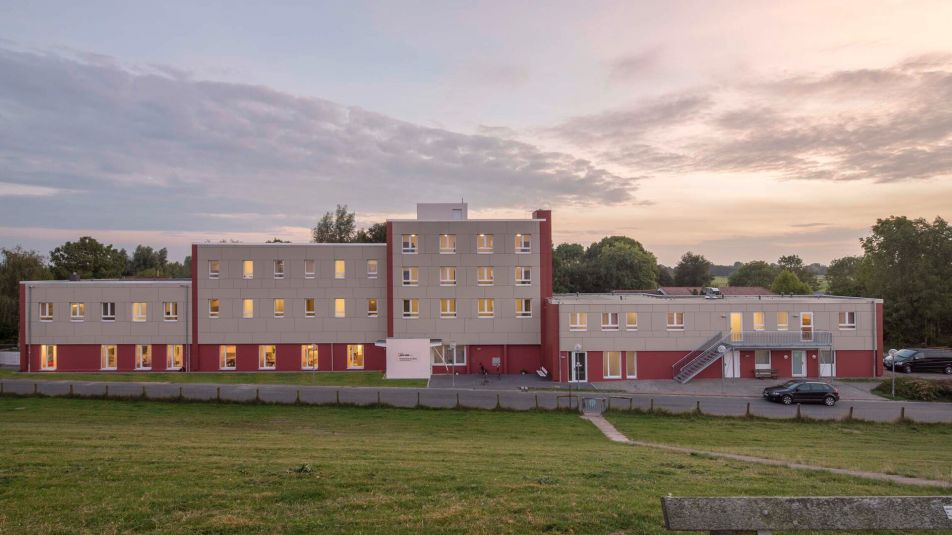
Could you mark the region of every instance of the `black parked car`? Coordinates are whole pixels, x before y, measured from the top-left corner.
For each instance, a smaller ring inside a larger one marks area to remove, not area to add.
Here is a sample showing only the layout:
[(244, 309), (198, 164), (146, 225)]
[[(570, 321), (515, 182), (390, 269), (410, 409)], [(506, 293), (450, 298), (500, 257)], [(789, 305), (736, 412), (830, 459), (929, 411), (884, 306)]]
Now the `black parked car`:
[(792, 380), (781, 385), (765, 388), (763, 392), (764, 399), (789, 405), (795, 403), (823, 403), (828, 406), (833, 406), (839, 399), (839, 391), (828, 383), (802, 380)]
[(952, 349), (946, 348), (917, 348), (915, 349), (902, 349), (890, 358), (884, 358), (884, 364), (887, 369), (895, 368), (906, 373), (919, 372), (929, 372), (944, 373), (952, 376)]

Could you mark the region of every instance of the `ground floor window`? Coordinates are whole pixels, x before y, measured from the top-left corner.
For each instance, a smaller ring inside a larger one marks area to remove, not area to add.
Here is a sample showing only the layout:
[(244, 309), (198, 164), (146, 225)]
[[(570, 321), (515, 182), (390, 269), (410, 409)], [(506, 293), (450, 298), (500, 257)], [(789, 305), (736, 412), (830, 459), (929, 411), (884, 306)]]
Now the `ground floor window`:
[(115, 370), (117, 367), (117, 345), (101, 345), (101, 369), (108, 370)]
[(314, 370), (318, 368), (318, 344), (305, 344), (301, 346), (301, 369)]
[(637, 378), (637, 352), (630, 351), (625, 353), (626, 357), (626, 377), (630, 379)]
[(755, 369), (770, 369), (771, 365), (770, 352), (769, 350), (755, 350)]
[(136, 345), (136, 362), (135, 367), (140, 370), (145, 369), (150, 369), (152, 366), (152, 358), (151, 345)]
[(433, 365), (446, 366), (465, 366), (466, 362), (466, 347), (461, 345), (451, 344), (443, 344), (431, 348), (431, 357)]
[(167, 360), (166, 365), (166, 369), (175, 370), (182, 369), (184, 366), (184, 345), (168, 345), (166, 353)]
[(259, 345), (259, 369), (275, 369), (276, 365), (276, 345)]
[(360, 343), (355, 345), (347, 345), (347, 369), (364, 369), (364, 346)]
[(235, 345), (222, 345), (220, 348), (220, 369), (227, 370), (232, 370), (236, 368), (236, 356), (237, 354)]
[(603, 373), (605, 378), (621, 378), (621, 353), (616, 351), (603, 352)]
[(40, 345), (41, 367), (44, 370), (55, 370), (57, 367), (57, 345)]

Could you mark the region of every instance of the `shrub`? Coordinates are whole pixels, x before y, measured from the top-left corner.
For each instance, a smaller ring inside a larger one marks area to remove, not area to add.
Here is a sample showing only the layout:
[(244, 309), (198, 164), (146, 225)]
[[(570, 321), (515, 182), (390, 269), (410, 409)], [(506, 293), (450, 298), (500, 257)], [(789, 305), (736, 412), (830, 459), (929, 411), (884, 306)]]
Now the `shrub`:
[[(896, 397), (905, 399), (919, 401), (952, 401), (952, 379), (926, 379), (914, 377), (896, 377)], [(889, 396), (892, 390), (892, 379), (885, 379), (873, 391), (878, 394)]]

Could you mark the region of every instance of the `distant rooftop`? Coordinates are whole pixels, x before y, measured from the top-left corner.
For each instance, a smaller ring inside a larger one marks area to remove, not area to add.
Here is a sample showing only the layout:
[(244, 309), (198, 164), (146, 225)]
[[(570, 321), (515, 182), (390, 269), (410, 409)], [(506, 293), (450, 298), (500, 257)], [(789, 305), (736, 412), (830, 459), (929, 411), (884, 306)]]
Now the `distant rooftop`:
[(881, 299), (820, 294), (810, 295), (778, 295), (774, 294), (764, 295), (748, 294), (722, 295), (718, 297), (707, 295), (665, 295), (649, 291), (626, 291), (607, 293), (556, 294), (551, 298), (551, 302), (557, 304), (605, 304), (613, 302), (620, 302), (636, 304), (647, 304), (676, 301), (684, 302), (727, 303), (748, 303), (752, 301), (766, 301), (770, 302), (791, 301), (829, 303), (840, 303), (847, 301), (882, 302)]

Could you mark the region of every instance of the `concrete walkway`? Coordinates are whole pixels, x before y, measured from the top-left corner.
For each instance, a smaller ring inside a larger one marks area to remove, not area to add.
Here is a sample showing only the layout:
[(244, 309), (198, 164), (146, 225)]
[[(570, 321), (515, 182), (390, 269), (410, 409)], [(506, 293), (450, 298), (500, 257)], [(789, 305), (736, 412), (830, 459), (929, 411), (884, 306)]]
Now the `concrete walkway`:
[(641, 441), (631, 440), (623, 434), (612, 424), (601, 415), (597, 414), (583, 414), (582, 418), (592, 423), (611, 441), (635, 446), (646, 447), (686, 454), (702, 455), (721, 459), (783, 467), (791, 469), (821, 471), (842, 475), (909, 485), (935, 487), (952, 488), (952, 482), (935, 480), (856, 470), (836, 468), (805, 464), (745, 455), (710, 451)]

